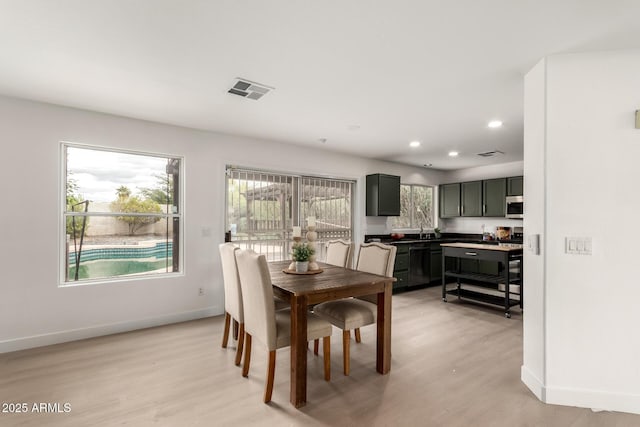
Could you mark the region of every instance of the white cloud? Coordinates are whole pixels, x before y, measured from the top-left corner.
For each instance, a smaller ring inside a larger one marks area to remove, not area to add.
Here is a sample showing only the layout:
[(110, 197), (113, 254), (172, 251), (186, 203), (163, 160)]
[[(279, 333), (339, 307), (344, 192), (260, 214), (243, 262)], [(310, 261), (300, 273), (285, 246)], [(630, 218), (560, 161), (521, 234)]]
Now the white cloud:
[(85, 199), (97, 202), (109, 202), (115, 200), (117, 188), (124, 185), (130, 189), (133, 194), (137, 194), (141, 188), (148, 187), (152, 188), (158, 185), (157, 179), (154, 175), (166, 175), (167, 158), (149, 156), (88, 149), (73, 147), (67, 147), (67, 169), (70, 174), (70, 178), (74, 180), (78, 186), (77, 193), (82, 195)]

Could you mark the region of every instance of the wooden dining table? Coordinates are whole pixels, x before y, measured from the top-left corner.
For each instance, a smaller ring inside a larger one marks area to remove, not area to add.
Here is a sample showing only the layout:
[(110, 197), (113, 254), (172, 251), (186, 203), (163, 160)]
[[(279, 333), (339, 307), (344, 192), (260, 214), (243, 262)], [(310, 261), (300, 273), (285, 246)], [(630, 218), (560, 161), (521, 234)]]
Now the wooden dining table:
[(322, 273), (301, 275), (286, 273), (282, 271), (288, 268), (290, 261), (270, 262), (269, 267), (275, 296), (290, 303), (291, 311), (291, 369), (290, 402), (297, 408), (306, 405), (307, 377), (307, 314), (309, 305), (350, 297), (377, 294), (377, 325), (376, 370), (381, 374), (386, 374), (390, 371), (391, 359), (391, 303), (393, 282), (397, 279), (321, 263), (319, 263)]

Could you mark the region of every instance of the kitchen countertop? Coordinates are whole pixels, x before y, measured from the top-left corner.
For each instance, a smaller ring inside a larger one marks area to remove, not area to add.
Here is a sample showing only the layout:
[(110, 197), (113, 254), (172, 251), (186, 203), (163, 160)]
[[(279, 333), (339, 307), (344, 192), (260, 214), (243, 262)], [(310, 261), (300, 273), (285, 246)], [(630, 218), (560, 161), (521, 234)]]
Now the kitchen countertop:
[(470, 249), (478, 249), (487, 250), (508, 252), (515, 251), (521, 251), (524, 249), (521, 247), (503, 246), (492, 244), (470, 243), (444, 243), (440, 246), (446, 247), (450, 247)]
[(497, 245), (501, 243), (522, 243), (522, 240), (518, 239), (504, 240), (483, 240), (481, 234), (448, 233), (444, 233), (441, 238), (435, 238), (432, 233), (426, 233), (432, 238), (424, 238), (420, 239), (417, 234), (409, 234), (400, 239), (394, 239), (387, 235), (365, 235), (365, 242), (378, 241), (382, 243), (395, 245), (410, 244), (433, 243), (437, 244), (452, 243), (473, 243), (485, 245)]

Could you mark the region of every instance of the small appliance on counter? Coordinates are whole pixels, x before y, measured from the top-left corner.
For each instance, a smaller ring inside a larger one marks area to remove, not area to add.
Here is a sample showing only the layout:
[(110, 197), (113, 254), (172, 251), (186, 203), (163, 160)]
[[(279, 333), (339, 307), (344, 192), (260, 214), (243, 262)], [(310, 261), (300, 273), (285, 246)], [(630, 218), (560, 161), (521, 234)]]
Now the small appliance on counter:
[(499, 226), (497, 227), (496, 228), (496, 239), (499, 240), (510, 240), (511, 238), (511, 227)]
[(522, 242), (524, 236), (523, 227), (514, 227), (512, 235), (512, 240), (516, 240)]

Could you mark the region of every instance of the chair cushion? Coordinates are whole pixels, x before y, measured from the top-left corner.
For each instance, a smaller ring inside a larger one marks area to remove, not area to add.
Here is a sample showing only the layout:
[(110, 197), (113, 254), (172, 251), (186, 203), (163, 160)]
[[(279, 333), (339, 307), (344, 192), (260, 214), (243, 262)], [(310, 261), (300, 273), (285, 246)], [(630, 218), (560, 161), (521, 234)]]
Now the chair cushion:
[[(290, 318), (291, 314), (289, 309), (275, 311), (277, 336), (276, 337), (276, 348), (286, 347), (290, 345), (290, 335), (291, 325)], [(324, 337), (331, 336), (332, 332), (332, 325), (326, 320), (322, 319), (318, 316), (308, 312), (307, 315), (307, 340), (309, 341)]]
[(344, 330), (350, 330), (375, 323), (377, 314), (377, 306), (369, 302), (351, 298), (321, 303), (314, 307), (314, 313), (329, 321), (332, 324)]

